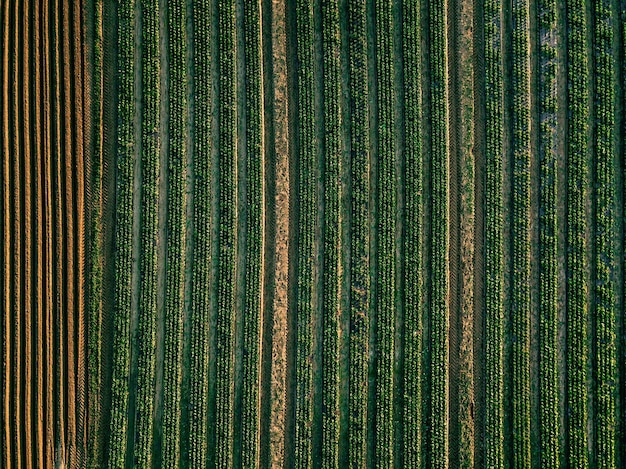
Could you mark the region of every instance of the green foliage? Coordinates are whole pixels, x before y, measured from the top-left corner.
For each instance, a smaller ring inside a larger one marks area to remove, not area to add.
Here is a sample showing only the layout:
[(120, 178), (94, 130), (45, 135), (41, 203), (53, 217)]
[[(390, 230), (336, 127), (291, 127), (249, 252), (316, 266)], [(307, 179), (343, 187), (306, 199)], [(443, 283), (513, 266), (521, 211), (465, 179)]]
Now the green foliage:
[(211, 213), (211, 95), (210, 50), (212, 2), (208, 0), (194, 0), (192, 4), (193, 32), (193, 83), (194, 101), (192, 122), (194, 135), (193, 144), (193, 240), (192, 287), (190, 322), (191, 347), (189, 397), (189, 467), (204, 467), (208, 458), (208, 374), (210, 298), (211, 284)]
[(595, 141), (593, 146), (595, 159), (594, 194), (595, 202), (593, 240), (595, 256), (593, 278), (594, 294), (593, 315), (595, 319), (595, 402), (596, 410), (595, 421), (598, 468), (607, 469), (616, 468), (616, 438), (617, 434), (616, 401), (618, 380), (617, 351), (617, 330), (616, 315), (617, 307), (616, 263), (615, 252), (617, 183), (616, 176), (616, 153), (615, 136), (616, 96), (614, 79), (616, 72), (616, 61), (613, 53), (614, 41), (614, 24), (618, 17), (614, 2), (606, 0), (593, 0), (593, 18), (595, 87), (594, 92)]
[(262, 324), (263, 238), (264, 213), (263, 209), (264, 173), (263, 128), (263, 105), (262, 82), (263, 78), (261, 40), (261, 6), (259, 0), (244, 2), (244, 10), (246, 81), (246, 120), (247, 230), (245, 285), (245, 309), (243, 325), (244, 332), (243, 345), (243, 367), (241, 460), (243, 468), (256, 468), (259, 464), (259, 400), (261, 355), (260, 344)]
[(568, 104), (569, 108), (567, 166), (568, 170), (567, 217), (567, 310), (568, 314), (567, 329), (567, 400), (566, 404), (569, 465), (573, 467), (586, 467), (588, 463), (587, 434), (588, 411), (587, 396), (587, 371), (588, 349), (587, 342), (588, 296), (587, 274), (589, 267), (585, 237), (587, 229), (585, 203), (587, 199), (589, 176), (589, 153), (588, 145), (589, 123), (589, 76), (588, 65), (586, 0), (567, 0), (568, 19), (567, 27), (568, 73)]
[(350, 325), (349, 410), (349, 453), (350, 467), (363, 469), (367, 466), (368, 388), (368, 375), (370, 311), (370, 245), (369, 236), (370, 144), (368, 123), (369, 119), (368, 102), (369, 98), (367, 56), (366, 0), (350, 0), (348, 4), (349, 54), (349, 81), (351, 116), (350, 122), (351, 170), (351, 180), (352, 190), (351, 201), (352, 215), (350, 241), (351, 258), (350, 273)]
[(429, 19), (430, 46), (429, 53), (430, 64), (431, 142), (431, 195), (432, 199), (431, 224), (431, 259), (430, 360), (430, 396), (430, 428), (431, 434), (429, 444), (430, 468), (448, 468), (448, 437), (448, 341), (449, 320), (448, 313), (448, 253), (449, 245), (448, 208), (449, 180), (448, 146), (449, 142), (448, 115), (448, 101), (447, 8), (448, 4), (446, 0), (430, 0)]
[(486, 172), (485, 193), (485, 273), (485, 339), (486, 369), (485, 381), (490, 384), (486, 388), (485, 433), (485, 467), (500, 468), (504, 467), (503, 441), (503, 391), (504, 387), (503, 372), (504, 323), (503, 296), (504, 267), (503, 262), (503, 196), (502, 192), (503, 176), (502, 154), (503, 134), (503, 114), (502, 110), (503, 88), (503, 70), (501, 36), (502, 31), (501, 18), (501, 2), (497, 0), (486, 0), (484, 5), (485, 81), (485, 142), (486, 146), (485, 159)]
[(232, 464), (233, 452), (234, 380), (235, 278), (237, 251), (237, 155), (236, 66), (235, 62), (236, 52), (235, 0), (220, 0), (218, 4), (219, 70), (219, 191), (218, 211), (219, 221), (218, 235), (219, 265), (218, 269), (217, 316), (216, 334), (217, 340), (216, 366), (217, 370), (216, 393), (215, 451), (216, 468), (227, 468)]
[(142, 82), (141, 167), (142, 192), (141, 203), (141, 235), (139, 313), (137, 339), (137, 350), (138, 362), (135, 434), (135, 446), (134, 450), (136, 464), (141, 467), (150, 467), (152, 459), (154, 415), (157, 303), (157, 268), (159, 182), (160, 124), (159, 113), (160, 95), (159, 10), (157, 0), (142, 0)]
[(324, 166), (324, 200), (325, 212), (323, 248), (324, 255), (323, 288), (323, 351), (322, 372), (323, 376), (322, 449), (322, 466), (326, 468), (338, 468), (339, 438), (339, 337), (341, 246), (340, 217), (341, 188), (340, 184), (341, 140), (341, 116), (338, 98), (341, 94), (340, 69), (340, 52), (339, 9), (337, 0), (330, 0), (322, 4), (323, 65), (324, 63), (324, 127), (325, 143)]
[(422, 318), (424, 297), (422, 249), (423, 223), (423, 148), (421, 124), (422, 116), (422, 93), (421, 34), (420, 30), (421, 12), (420, 0), (404, 0), (403, 5), (404, 22), (403, 27), (403, 50), (405, 113), (405, 199), (406, 207), (405, 238), (405, 288), (404, 395), (403, 424), (404, 436), (404, 467), (421, 468), (422, 460), (422, 355)]
[(295, 467), (300, 468), (312, 467), (312, 434), (313, 402), (312, 397), (313, 381), (312, 366), (313, 310), (312, 306), (313, 294), (314, 240), (316, 228), (316, 215), (318, 207), (316, 169), (318, 162), (316, 156), (314, 136), (315, 132), (313, 58), (313, 2), (306, 0), (296, 0), (297, 57), (298, 63), (297, 77), (298, 81), (298, 92), (297, 113), (299, 138), (298, 157), (298, 211), (297, 250), (296, 349), (295, 372), (296, 386), (295, 409)]
[(557, 97), (556, 68), (557, 50), (555, 41), (557, 33), (557, 9), (556, 0), (541, 0), (539, 4), (539, 61), (540, 69), (539, 98), (540, 126), (539, 130), (540, 198), (539, 226), (540, 260), (539, 298), (540, 302), (539, 331), (539, 374), (540, 450), (542, 467), (553, 469), (560, 467), (559, 408), (558, 385), (559, 381), (558, 366), (558, 282), (557, 259)]
[(512, 272), (511, 324), (512, 366), (513, 379), (512, 390), (513, 464), (519, 468), (529, 468), (531, 460), (530, 443), (530, 282), (530, 200), (530, 45), (529, 4), (528, 0), (513, 0), (513, 77), (513, 185)]
[(113, 350), (112, 395), (108, 459), (108, 467), (120, 469), (125, 467), (127, 433), (128, 381), (130, 365), (130, 333), (131, 301), (132, 239), (133, 213), (134, 148), (134, 130), (133, 119), (135, 114), (133, 61), (135, 36), (134, 31), (134, 1), (122, 0), (118, 8), (119, 24), (119, 87), (117, 161), (115, 240), (115, 298)]
[(169, 139), (167, 205), (168, 209), (167, 222), (167, 251), (166, 270), (164, 382), (162, 458), (162, 467), (177, 468), (180, 460), (180, 439), (182, 360), (182, 342), (184, 307), (185, 259), (186, 243), (186, 199), (185, 195), (186, 149), (187, 72), (186, 67), (186, 3), (182, 0), (173, 0), (168, 3), (169, 33)]

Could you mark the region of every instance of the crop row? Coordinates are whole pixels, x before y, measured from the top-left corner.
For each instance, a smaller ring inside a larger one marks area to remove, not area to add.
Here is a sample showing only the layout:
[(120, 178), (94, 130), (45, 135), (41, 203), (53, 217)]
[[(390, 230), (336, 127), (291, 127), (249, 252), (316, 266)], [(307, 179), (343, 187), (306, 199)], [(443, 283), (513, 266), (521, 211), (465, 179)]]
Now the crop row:
[(120, 469), (125, 467), (127, 431), (128, 381), (130, 362), (130, 337), (132, 245), (134, 160), (135, 149), (133, 120), (135, 112), (134, 85), (134, 70), (133, 66), (135, 37), (134, 30), (134, 2), (130, 0), (122, 0), (118, 8), (119, 22), (119, 86), (116, 199), (115, 242), (115, 301), (111, 412), (108, 458), (108, 467)]
[(141, 139), (142, 146), (141, 159), (142, 198), (141, 203), (141, 246), (138, 339), (136, 343), (138, 359), (137, 388), (135, 431), (135, 459), (138, 466), (146, 467), (151, 465), (154, 415), (157, 302), (157, 270), (159, 171), (160, 136), (159, 130), (160, 84), (159, 23), (158, 0), (142, 0), (141, 5), (143, 18), (142, 25), (142, 112)]
[(617, 426), (616, 413), (617, 369), (616, 310), (617, 304), (615, 274), (615, 255), (616, 247), (613, 242), (616, 231), (616, 192), (617, 184), (615, 170), (615, 130), (616, 96), (614, 80), (616, 65), (613, 54), (614, 38), (613, 28), (618, 15), (613, 2), (604, 0), (594, 0), (593, 5), (593, 42), (595, 81), (595, 140), (594, 144), (595, 178), (595, 201), (593, 238), (595, 258), (593, 283), (594, 287), (595, 347), (595, 398), (596, 410), (595, 420), (598, 468), (616, 468), (616, 444)]
[(422, 115), (422, 101), (421, 28), (421, 2), (417, 0), (404, 0), (403, 5), (403, 47), (405, 118), (405, 194), (406, 199), (405, 246), (405, 297), (404, 390), (403, 428), (404, 434), (404, 461), (406, 467), (421, 467), (422, 463), (422, 355), (422, 314), (424, 310), (424, 297), (422, 249), (423, 195), (423, 167), (422, 152), (423, 146), (421, 125)]
[(301, 468), (312, 467), (312, 454), (311, 447), (313, 410), (312, 399), (313, 380), (311, 363), (313, 331), (313, 271), (315, 222), (318, 204), (316, 192), (316, 170), (317, 162), (314, 138), (314, 96), (313, 59), (313, 2), (306, 0), (297, 0), (296, 6), (297, 55), (298, 59), (298, 99), (297, 106), (299, 139), (298, 156), (298, 205), (297, 266), (296, 358), (295, 362), (296, 390), (295, 413), (295, 465)]
[(235, 4), (234, 0), (220, 0), (218, 4), (219, 36), (219, 155), (219, 213), (218, 244), (219, 253), (216, 338), (217, 342), (216, 367), (217, 369), (216, 388), (215, 457), (216, 467), (231, 467), (233, 455), (234, 382), (235, 275), (237, 254), (237, 147), (236, 142), (237, 124), (236, 101), (236, 47)]
[(569, 113), (568, 128), (567, 171), (567, 271), (567, 399), (566, 404), (569, 465), (573, 467), (584, 467), (588, 466), (587, 433), (588, 411), (586, 390), (588, 349), (587, 342), (588, 296), (587, 274), (589, 267), (585, 238), (587, 229), (585, 210), (589, 179), (588, 146), (589, 116), (589, 80), (587, 38), (588, 25), (585, 10), (586, 2), (582, 0), (568, 0), (567, 4), (568, 98)]
[(189, 436), (188, 447), (190, 467), (203, 467), (208, 459), (208, 365), (211, 270), (212, 261), (211, 256), (211, 100), (210, 57), (212, 2), (208, 0), (194, 0), (192, 4), (193, 34), (193, 85), (194, 101), (192, 122), (194, 135), (193, 144), (193, 239), (192, 286), (190, 322), (191, 348), (189, 390)]
[(341, 113), (338, 98), (341, 94), (340, 69), (340, 53), (339, 6), (337, 0), (330, 0), (322, 4), (322, 26), (323, 42), (325, 151), (324, 158), (324, 229), (323, 250), (324, 254), (323, 267), (323, 362), (322, 366), (323, 380), (322, 447), (322, 467), (338, 468), (339, 434), (339, 340), (341, 248), (340, 213), (341, 189), (340, 185), (341, 139)]
[(539, 331), (540, 337), (539, 362), (540, 450), (542, 466), (549, 469), (558, 469), (560, 459), (558, 379), (558, 318), (557, 225), (557, 88), (556, 82), (557, 50), (555, 42), (557, 31), (557, 11), (556, 0), (541, 0), (539, 4), (539, 53), (540, 75), (539, 94), (540, 120), (539, 158), (540, 170), (540, 206), (539, 217), (540, 271), (539, 288), (540, 314)]
[(90, 183), (92, 188), (96, 195), (94, 202), (91, 207), (90, 220), (89, 272), (87, 313), (88, 329), (88, 359), (87, 366), (88, 378), (87, 382), (89, 423), (88, 428), (87, 461), (88, 468), (96, 466), (102, 459), (101, 416), (101, 381), (102, 371), (100, 366), (102, 346), (101, 338), (102, 278), (102, 226), (101, 222), (102, 166), (102, 134), (101, 130), (102, 120), (102, 69), (103, 59), (102, 0), (95, 0), (93, 8), (94, 39), (93, 44), (93, 82), (90, 111), (94, 124), (94, 130), (91, 134), (92, 138), (91, 176)]
[(512, 193), (513, 203), (512, 282), (513, 288), (511, 301), (512, 349), (512, 401), (513, 461), (516, 468), (530, 467), (530, 295), (529, 283), (530, 273), (530, 95), (529, 4), (528, 0), (513, 0), (513, 21), (512, 39), (513, 45), (513, 66), (512, 70), (513, 90), (513, 153), (512, 158), (513, 170)]
[(431, 283), (431, 307), (430, 316), (431, 328), (430, 347), (431, 353), (430, 376), (431, 381), (430, 426), (431, 435), (429, 444), (431, 468), (448, 468), (448, 332), (449, 328), (448, 305), (448, 219), (448, 181), (449, 177), (448, 156), (449, 131), (448, 126), (448, 112), (447, 25), (446, 20), (448, 5), (447, 0), (430, 0), (430, 42), (429, 61), (430, 71), (431, 133), (432, 137), (431, 160)]
[(182, 0), (168, 1), (169, 35), (169, 143), (167, 189), (167, 243), (165, 309), (164, 393), (163, 404), (162, 466), (174, 468), (178, 466), (180, 455), (180, 437), (182, 365), (185, 265), (186, 239), (186, 199), (185, 195), (186, 141), (186, 34), (186, 3)]
[(243, 366), (241, 462), (243, 468), (259, 467), (259, 410), (260, 351), (262, 308), (263, 232), (263, 189), (264, 170), (263, 133), (263, 104), (262, 83), (263, 77), (261, 39), (261, 6), (259, 0), (244, 2), (244, 12), (246, 81), (246, 154), (247, 226), (245, 288), (245, 319), (243, 323), (244, 336), (243, 341)]
[(370, 143), (368, 127), (369, 116), (368, 105), (369, 96), (367, 60), (366, 0), (349, 0), (349, 79), (350, 101), (351, 191), (351, 203), (352, 213), (350, 241), (350, 317), (349, 350), (350, 359), (349, 372), (349, 449), (350, 467), (365, 468), (367, 464), (367, 431), (368, 423), (367, 400), (368, 379), (370, 292), (370, 261), (369, 257), (370, 245), (369, 239)]
[(503, 215), (502, 174), (503, 114), (502, 109), (503, 85), (501, 2), (497, 0), (486, 0), (484, 5), (485, 83), (485, 165), (486, 169), (485, 192), (485, 322), (486, 332), (485, 336), (486, 372), (485, 381), (490, 385), (486, 386), (485, 435), (485, 467), (501, 468), (504, 464), (503, 443), (504, 438), (503, 429), (503, 344), (504, 322), (503, 299)]

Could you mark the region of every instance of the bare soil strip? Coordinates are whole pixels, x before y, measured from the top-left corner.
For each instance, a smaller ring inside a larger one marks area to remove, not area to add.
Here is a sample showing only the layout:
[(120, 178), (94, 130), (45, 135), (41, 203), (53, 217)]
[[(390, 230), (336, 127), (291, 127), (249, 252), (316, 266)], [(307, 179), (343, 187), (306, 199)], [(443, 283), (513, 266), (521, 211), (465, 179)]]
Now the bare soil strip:
[[(271, 16), (266, 23), (271, 26), (271, 42), (264, 41), (264, 51), (267, 57), (272, 57), (272, 66), (266, 80), (266, 87), (270, 80), (273, 85), (270, 92), (266, 94), (271, 101), (269, 108), (273, 110), (273, 142), (268, 142), (273, 148), (269, 155), (274, 158), (274, 181), (273, 201), (268, 193), (268, 204), (275, 204), (274, 221), (276, 226), (267, 228), (268, 237), (268, 251), (273, 247), (273, 262), (266, 260), (266, 267), (274, 271), (267, 277), (273, 277), (273, 285), (271, 313), (265, 316), (272, 319), (271, 336), (271, 375), (269, 396), (265, 396), (271, 404), (269, 423), (269, 456), (266, 467), (276, 469), (283, 467), (285, 446), (286, 380), (287, 358), (287, 323), (289, 272), (290, 202), (290, 189), (292, 184), (289, 165), (290, 148), (289, 144), (287, 70), (286, 11), (284, 0), (271, 0)], [(272, 174), (268, 171), (268, 180)], [(273, 240), (269, 239), (273, 232)], [(271, 45), (271, 51), (266, 48)]]
[(26, 5), (22, 4), (20, 13), (22, 22), (20, 63), (21, 108), (19, 113), (22, 117), (20, 130), (21, 136), (23, 173), (21, 179), (24, 191), (23, 196), (23, 217), (22, 226), (24, 243), (23, 254), (21, 261), (23, 265), (23, 314), (24, 368), (22, 378), (24, 389), (24, 403), (22, 408), (24, 423), (23, 431), (24, 457), (24, 468), (33, 468), (33, 418), (32, 411), (33, 389), (33, 343), (32, 339), (33, 321), (32, 301), (33, 291), (33, 255), (32, 224), (32, 178), (33, 155), (31, 151), (31, 121), (30, 82), (31, 78), (30, 61), (30, 26), (31, 12), (27, 10)]
[(10, 68), (10, 73), (12, 101), (10, 111), (11, 130), (9, 134), (11, 141), (11, 155), (13, 170), (11, 180), (15, 184), (11, 191), (13, 195), (12, 213), (13, 227), (13, 248), (12, 252), (13, 268), (13, 303), (11, 309), (13, 313), (13, 338), (12, 342), (13, 350), (13, 370), (11, 383), (13, 411), (11, 420), (14, 424), (12, 435), (13, 443), (12, 451), (15, 457), (15, 465), (21, 468), (24, 461), (22, 436), (24, 431), (23, 412), (23, 399), (22, 366), (21, 359), (24, 355), (21, 335), (22, 331), (23, 303), (21, 283), (22, 279), (22, 268), (20, 260), (22, 259), (21, 232), (23, 210), (22, 201), (22, 188), (21, 179), (23, 172), (20, 162), (22, 158), (20, 142), (20, 133), (21, 117), (19, 113), (21, 78), (18, 73), (19, 67), (19, 30), (18, 22), (20, 18), (18, 11), (18, 2), (16, 2), (13, 10), (12, 27), (12, 41), (11, 45), (12, 61)]
[(2, 424), (0, 441), (1, 453), (1, 460), (3, 467), (11, 467), (12, 462), (11, 441), (11, 334), (11, 267), (11, 243), (12, 235), (10, 227), (11, 219), (11, 210), (10, 193), (11, 195), (9, 132), (9, 75), (9, 11), (8, 2), (4, 2), (2, 10), (2, 41), (5, 46), (2, 53), (2, 61), (0, 65), (0, 77), (2, 90), (0, 94), (0, 111), (2, 130), (0, 134), (1, 150), (3, 155), (2, 166), (3, 190), (2, 189), (3, 222), (2, 237), (3, 241), (2, 252), (3, 289), (2, 304), (3, 313), (2, 322), (2, 387), (5, 391), (0, 415)]
[(72, 87), (74, 70), (70, 71), (72, 67), (70, 44), (70, 9), (69, 0), (63, 0), (62, 15), (62, 57), (60, 57), (63, 74), (62, 80), (63, 118), (62, 117), (64, 147), (61, 162), (61, 171), (63, 176), (64, 204), (64, 241), (66, 245), (66, 253), (63, 259), (65, 263), (65, 282), (66, 307), (62, 312), (65, 331), (66, 352), (63, 356), (64, 364), (66, 371), (66, 393), (64, 397), (66, 409), (65, 419), (67, 431), (66, 440), (67, 464), (73, 465), (75, 460), (76, 442), (76, 420), (75, 416), (76, 390), (76, 381), (74, 364), (75, 360), (75, 318), (76, 310), (74, 277), (75, 273), (75, 261), (76, 249), (74, 231), (74, 206), (73, 173), (74, 169), (72, 163), (75, 150), (73, 135), (73, 116)]
[(72, 189), (75, 195), (74, 211), (75, 225), (75, 247), (76, 253), (75, 264), (74, 287), (76, 294), (74, 319), (75, 323), (74, 345), (75, 349), (75, 362), (70, 364), (75, 370), (75, 406), (74, 411), (76, 423), (76, 459), (72, 462), (79, 468), (83, 467), (85, 459), (84, 448), (86, 441), (86, 414), (85, 410), (86, 394), (86, 336), (85, 299), (84, 295), (85, 289), (85, 254), (84, 250), (85, 242), (85, 169), (84, 152), (85, 146), (83, 128), (84, 119), (83, 96), (83, 52), (81, 4), (73, 1), (71, 10), (73, 29), (72, 56), (74, 63), (72, 76), (73, 80), (72, 90), (74, 94), (74, 111), (73, 130), (75, 142), (75, 149), (73, 153), (74, 173), (74, 183)]
[(53, 186), (51, 158), (52, 154), (51, 134), (52, 130), (52, 119), (50, 106), (52, 93), (51, 86), (52, 79), (50, 59), (51, 54), (50, 45), (50, 18), (48, 2), (42, 2), (43, 46), (43, 81), (45, 85), (43, 95), (43, 117), (44, 129), (43, 170), (42, 175), (45, 181), (44, 192), (45, 219), (44, 223), (46, 236), (45, 245), (45, 332), (45, 366), (44, 387), (47, 391), (46, 395), (45, 410), (46, 437), (45, 444), (45, 467), (53, 467), (54, 455), (54, 432), (55, 428), (54, 415), (54, 388), (55, 384), (53, 360), (54, 345), (53, 336), (53, 312), (54, 304), (53, 289), (54, 281), (52, 273), (53, 261), (53, 233), (52, 192)]
[(43, 186), (45, 182), (42, 164), (42, 135), (43, 131), (42, 100), (42, 80), (41, 57), (42, 53), (40, 8), (36, 5), (33, 12), (33, 36), (31, 44), (33, 49), (32, 74), (34, 81), (33, 90), (34, 94), (33, 105), (34, 129), (33, 133), (35, 150), (33, 173), (35, 181), (33, 185), (36, 194), (34, 203), (35, 207), (33, 221), (35, 233), (35, 297), (34, 313), (35, 331), (33, 335), (36, 346), (35, 361), (36, 368), (34, 382), (36, 393), (33, 405), (33, 419), (35, 423), (34, 438), (35, 467), (45, 467), (44, 456), (44, 430), (45, 426), (43, 401), (47, 393), (47, 389), (43, 382), (43, 353), (44, 349), (43, 314), (43, 296), (45, 292), (43, 285), (43, 249), (44, 243), (43, 232)]
[(459, 296), (458, 341), (458, 379), (457, 396), (458, 412), (456, 421), (450, 420), (451, 429), (458, 426), (453, 440), (451, 432), (451, 442), (455, 447), (454, 438), (458, 440), (458, 455), (452, 452), (451, 466), (470, 468), (474, 466), (474, 437), (475, 433), (474, 410), (474, 339), (475, 303), (474, 299), (475, 257), (475, 141), (474, 133), (475, 99), (474, 89), (475, 83), (473, 21), (474, 23), (474, 4), (472, 0), (459, 0), (454, 7), (454, 15), (457, 31), (452, 37), (454, 53), (450, 56), (454, 58), (450, 68), (453, 72), (453, 91), (458, 102), (456, 118), (452, 120), (455, 129), (451, 129), (457, 155), (458, 220), (459, 226), (458, 239), (451, 238), (451, 245), (456, 242), (458, 251), (458, 292)]

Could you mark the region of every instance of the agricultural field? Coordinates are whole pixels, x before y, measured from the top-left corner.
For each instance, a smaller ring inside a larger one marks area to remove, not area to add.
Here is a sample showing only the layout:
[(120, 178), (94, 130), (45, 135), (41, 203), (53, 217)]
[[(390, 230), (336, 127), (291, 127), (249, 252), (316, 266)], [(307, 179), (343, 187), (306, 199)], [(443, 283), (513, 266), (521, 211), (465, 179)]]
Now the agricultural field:
[(412, 468), (423, 469), (522, 468), (626, 468), (626, 300), (625, 296), (626, 116), (626, 3), (622, 0), (227, 0), (1, 0), (0, 5), (0, 171), (1, 177), (0, 468), (220, 468)]

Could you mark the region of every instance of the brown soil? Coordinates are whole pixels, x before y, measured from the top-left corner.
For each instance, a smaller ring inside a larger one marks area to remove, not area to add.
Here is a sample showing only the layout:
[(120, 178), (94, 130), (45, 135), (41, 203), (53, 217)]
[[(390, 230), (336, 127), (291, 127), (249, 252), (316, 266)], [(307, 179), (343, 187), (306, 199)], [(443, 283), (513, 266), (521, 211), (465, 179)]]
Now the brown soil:
[(0, 414), (3, 425), (0, 447), (2, 448), (1, 461), (3, 467), (11, 467), (12, 462), (10, 417), (11, 413), (11, 395), (10, 391), (11, 375), (11, 352), (10, 339), (11, 317), (9, 313), (11, 306), (11, 234), (10, 225), (11, 218), (10, 207), (11, 182), (10, 175), (9, 130), (9, 105), (8, 100), (9, 80), (8, 76), (9, 58), (9, 51), (8, 2), (5, 2), (2, 11), (2, 42), (6, 45), (3, 49), (0, 76), (2, 91), (0, 95), (1, 105), (0, 110), (2, 131), (0, 132), (1, 150), (3, 155), (2, 178), (3, 187), (2, 194), (3, 203), (2, 258), (2, 271), (5, 273), (2, 278), (2, 309), (3, 313), (2, 324), (2, 389), (6, 390), (3, 396), (3, 400)]
[(78, 467), (82, 467), (85, 460), (86, 429), (87, 430), (85, 409), (86, 397), (86, 326), (84, 289), (85, 281), (85, 209), (85, 165), (83, 125), (84, 121), (83, 110), (83, 50), (81, 5), (73, 1), (71, 13), (73, 20), (73, 33), (72, 56), (74, 60), (73, 73), (74, 106), (75, 112), (73, 124), (75, 142), (74, 161), (75, 182), (72, 189), (75, 193), (75, 203), (74, 207), (75, 221), (75, 248), (76, 252), (75, 265), (76, 274), (74, 278), (76, 297), (75, 303), (76, 307), (74, 315), (75, 325), (74, 345), (75, 351), (75, 363), (69, 364), (75, 368), (75, 376), (76, 382), (75, 391), (76, 447), (76, 459), (71, 462)]
[(34, 131), (36, 159), (33, 170), (36, 182), (32, 183), (36, 194), (34, 220), (36, 253), (35, 258), (35, 304), (33, 310), (35, 314), (35, 328), (34, 336), (36, 345), (35, 362), (36, 366), (35, 389), (43, 391), (36, 394), (34, 405), (34, 421), (36, 422), (34, 439), (35, 443), (34, 460), (35, 467), (45, 467), (44, 456), (44, 401), (46, 388), (43, 381), (43, 367), (44, 337), (42, 316), (44, 291), (43, 282), (43, 252), (44, 248), (43, 227), (43, 188), (45, 183), (43, 177), (42, 158), (42, 92), (41, 88), (42, 84), (41, 56), (42, 50), (40, 9), (34, 10), (33, 41), (34, 50), (33, 57), (34, 95), (33, 99), (34, 109)]
[[(50, 10), (49, 4), (4, 6), (3, 15), (5, 50), (2, 63), (2, 134), (4, 193), (3, 268), (5, 275), (3, 303), (7, 312), (4, 318), (3, 377), (6, 391), (1, 414), (3, 423), (1, 465), (31, 468), (59, 465), (80, 466), (82, 452), (76, 448), (84, 443), (80, 435), (84, 427), (84, 370), (83, 277), (84, 193), (83, 189), (82, 96), (76, 83), (82, 83), (82, 65), (80, 39), (81, 16), (66, 0), (61, 10)], [(70, 41), (70, 26), (75, 28), (76, 40)], [(63, 20), (64, 34), (60, 35), (59, 20)], [(53, 63), (49, 58), (54, 49)]]
[(271, 0), (271, 44), (272, 70), (270, 74), (273, 85), (273, 94), (274, 133), (273, 150), (275, 161), (275, 215), (274, 240), (267, 240), (274, 245), (274, 262), (266, 264), (268, 268), (273, 267), (273, 301), (270, 316), (272, 320), (270, 400), (271, 404), (269, 430), (269, 455), (268, 468), (281, 468), (284, 461), (286, 394), (288, 289), (289, 269), (289, 237), (290, 203), (289, 144), (286, 47), (286, 19), (285, 2), (281, 0)]
[(53, 243), (50, 235), (53, 231), (52, 200), (52, 158), (50, 110), (51, 100), (50, 88), (51, 76), (49, 59), (50, 55), (49, 32), (49, 14), (48, 3), (44, 2), (42, 18), (43, 28), (43, 80), (44, 84), (43, 103), (44, 146), (43, 157), (43, 176), (46, 181), (44, 191), (45, 233), (47, 233), (45, 247), (45, 355), (45, 362), (46, 374), (44, 378), (44, 387), (48, 390), (45, 402), (46, 413), (45, 418), (45, 467), (53, 467), (54, 455), (54, 402), (54, 368), (53, 364), (54, 356), (54, 347), (53, 310), (54, 306), (52, 269), (53, 265)]
[[(62, 259), (65, 263), (65, 282), (66, 305), (63, 321), (65, 328), (65, 352), (64, 356), (66, 371), (66, 393), (64, 397), (66, 409), (66, 463), (71, 466), (75, 460), (76, 442), (76, 419), (75, 408), (76, 396), (75, 355), (74, 345), (75, 329), (76, 294), (74, 281), (76, 249), (74, 227), (75, 216), (74, 212), (73, 163), (72, 159), (75, 149), (75, 142), (73, 138), (73, 106), (71, 93), (74, 71), (70, 72), (72, 61), (65, 59), (70, 52), (70, 9), (69, 0), (64, 0), (61, 14), (63, 19), (61, 27), (62, 41), (62, 75), (61, 92), (63, 103), (62, 123), (63, 127), (62, 134), (64, 138), (63, 157), (64, 164), (61, 168), (65, 219), (63, 225), (64, 235), (66, 246), (65, 255)], [(66, 62), (69, 66), (64, 66)]]
[(12, 62), (10, 66), (10, 122), (11, 154), (13, 162), (13, 172), (10, 177), (14, 185), (11, 192), (13, 196), (12, 200), (13, 240), (12, 249), (13, 269), (13, 277), (12, 294), (13, 304), (11, 309), (14, 315), (13, 327), (12, 358), (13, 368), (11, 388), (13, 392), (13, 411), (12, 420), (17, 430), (12, 432), (13, 445), (12, 449), (17, 467), (21, 467), (24, 461), (23, 448), (23, 405), (24, 383), (22, 377), (22, 365), (21, 360), (23, 356), (22, 333), (23, 304), (22, 291), (22, 266), (20, 261), (22, 257), (21, 234), (23, 210), (22, 201), (23, 185), (21, 181), (22, 169), (20, 162), (23, 157), (20, 141), (20, 131), (21, 117), (19, 111), (20, 96), (18, 94), (21, 89), (22, 78), (18, 75), (20, 51), (18, 44), (20, 40), (18, 26), (18, 7), (16, 2), (13, 12), (12, 21)]
[[(33, 296), (32, 273), (33, 268), (32, 211), (32, 183), (33, 175), (31, 171), (33, 164), (34, 156), (31, 150), (30, 86), (23, 86), (20, 112), (22, 119), (17, 123), (21, 126), (19, 132), (24, 133), (21, 137), (23, 170), (20, 181), (23, 185), (23, 198), (22, 213), (24, 218), (22, 224), (24, 246), (21, 261), (23, 265), (23, 339), (23, 357), (24, 361), (21, 379), (23, 380), (23, 423), (24, 467), (33, 468), (33, 443), (32, 439), (33, 431), (32, 405), (33, 391), (33, 344), (32, 340), (33, 318), (33, 307), (32, 300)], [(30, 22), (28, 17), (22, 23), (21, 39), (22, 45), (21, 55), (22, 67), (19, 77), (20, 82), (28, 81), (31, 75), (30, 64)], [(22, 5), (21, 18), (24, 18)]]
[(459, 102), (456, 140), (458, 152), (459, 177), (459, 219), (460, 229), (458, 242), (459, 258), (459, 326), (458, 351), (459, 355), (458, 402), (458, 467), (469, 468), (474, 466), (474, 438), (475, 434), (474, 413), (474, 319), (475, 304), (474, 300), (475, 258), (475, 185), (474, 117), (475, 113), (474, 78), (475, 77), (473, 38), (474, 5), (472, 0), (459, 0), (456, 7), (459, 33), (455, 35), (457, 65), (454, 76), (457, 80), (456, 91)]

